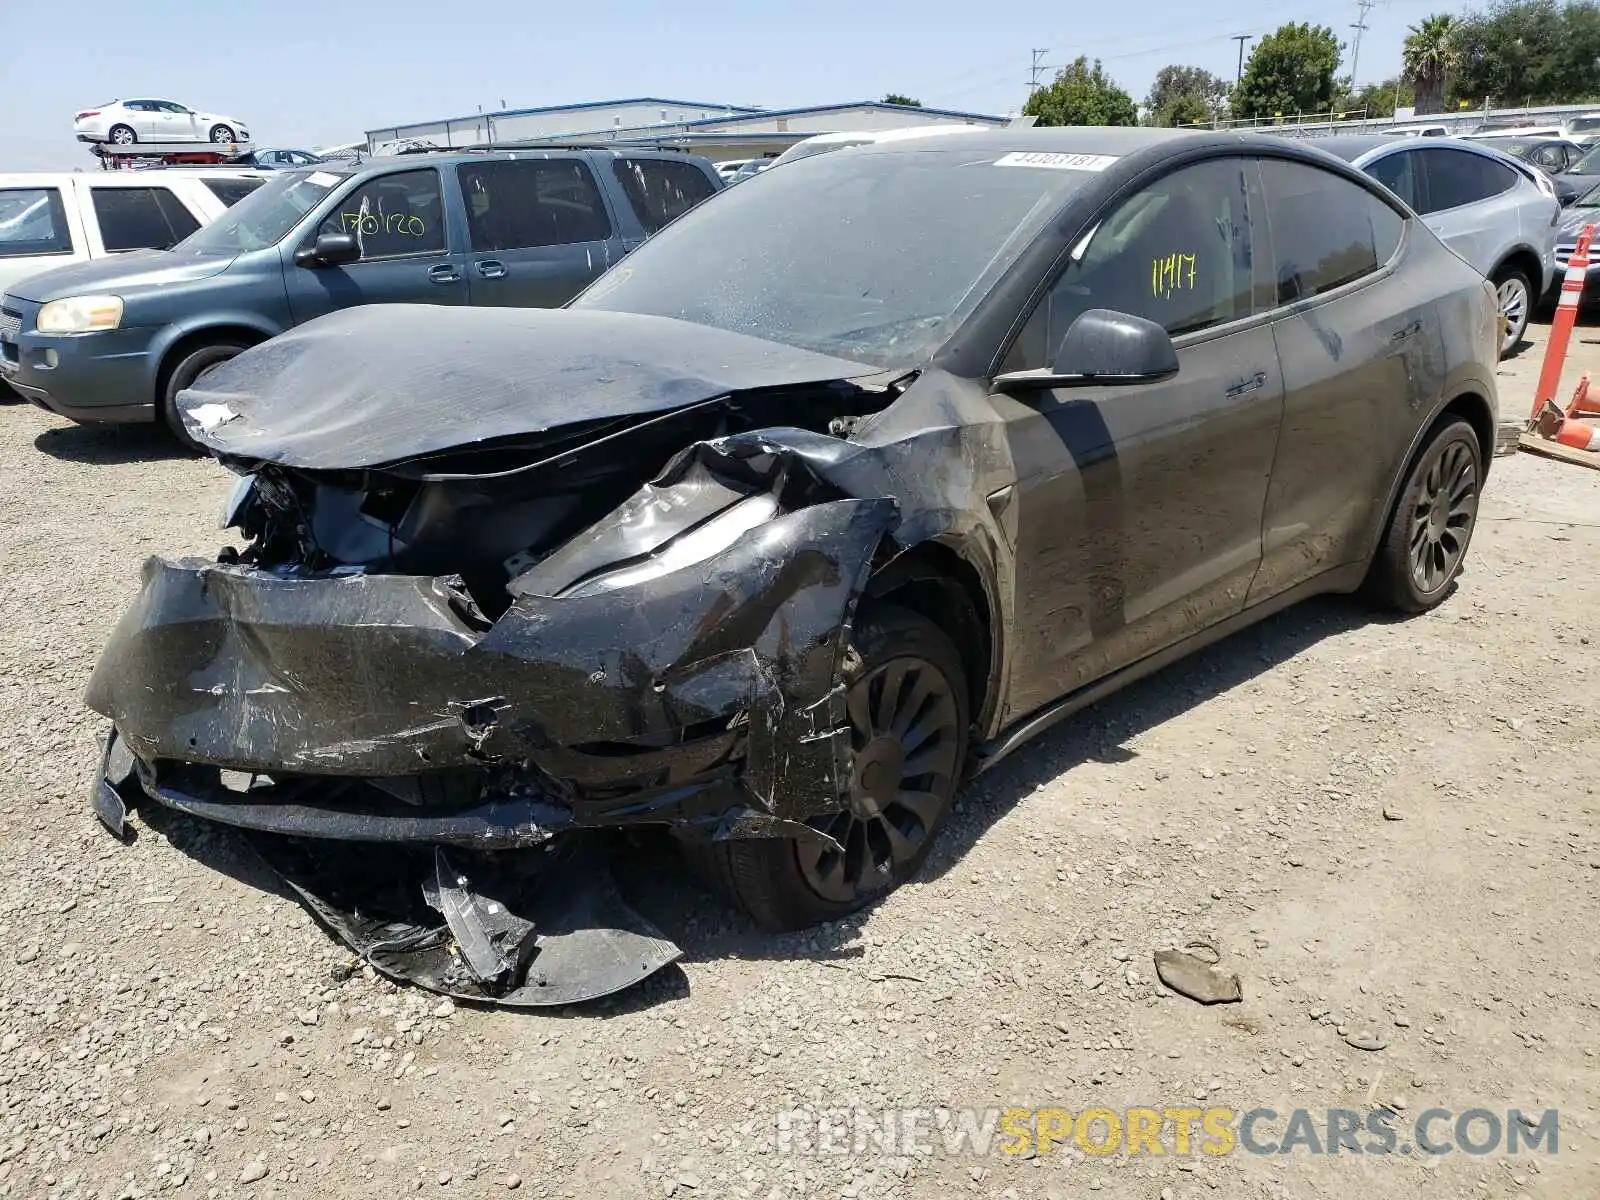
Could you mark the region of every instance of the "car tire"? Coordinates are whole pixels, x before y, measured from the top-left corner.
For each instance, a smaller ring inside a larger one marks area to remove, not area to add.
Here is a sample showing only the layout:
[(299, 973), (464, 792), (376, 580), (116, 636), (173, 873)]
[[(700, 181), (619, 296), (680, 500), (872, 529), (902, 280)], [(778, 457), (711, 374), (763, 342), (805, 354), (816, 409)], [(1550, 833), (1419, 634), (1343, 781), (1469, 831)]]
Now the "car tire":
[(225, 124), (217, 124), (210, 129), (209, 140), (213, 143), (232, 143), (236, 141), (235, 132), (231, 127)]
[(243, 342), (213, 342), (190, 350), (170, 367), (165, 374), (161, 390), (162, 419), (174, 437), (184, 446), (197, 453), (206, 453), (205, 448), (188, 435), (177, 406), (177, 394), (192, 385), (209, 370), (236, 356), (249, 347)]
[[(959, 650), (936, 624), (909, 610), (883, 605), (861, 613), (854, 631), (845, 682), (854, 750), (848, 809), (811, 818), (807, 823), (834, 836), (845, 854), (802, 839), (758, 838), (684, 844), (692, 866), (722, 895), (764, 927), (777, 931), (793, 930), (846, 915), (890, 892), (918, 872), (945, 821), (962, 775), (968, 744), (969, 705), (966, 679)], [(912, 762), (928, 768), (912, 776), (903, 772)]]
[(1508, 357), (1522, 341), (1531, 315), (1535, 300), (1532, 283), (1522, 271), (1513, 266), (1502, 266), (1492, 277), (1502, 321), (1502, 339), (1499, 351), (1500, 359)]
[(114, 145), (131, 145), (137, 143), (137, 135), (134, 129), (124, 124), (116, 124), (108, 132), (108, 141)]
[(1476, 521), (1483, 474), (1482, 451), (1475, 429), (1462, 417), (1447, 414), (1434, 425), (1409, 471), (1363, 587), (1367, 598), (1378, 605), (1409, 615), (1429, 611), (1447, 598), (1461, 570)]

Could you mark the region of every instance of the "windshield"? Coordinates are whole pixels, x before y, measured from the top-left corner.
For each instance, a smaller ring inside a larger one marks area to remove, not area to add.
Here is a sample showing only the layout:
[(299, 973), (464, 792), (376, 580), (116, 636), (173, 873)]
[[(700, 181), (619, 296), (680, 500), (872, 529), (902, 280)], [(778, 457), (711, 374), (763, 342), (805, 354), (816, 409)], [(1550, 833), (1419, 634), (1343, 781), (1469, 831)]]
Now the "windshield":
[(1596, 185), (1571, 203), (1570, 207), (1581, 208), (1600, 208), (1600, 185)]
[(994, 150), (907, 149), (890, 152), (822, 154), (771, 172), (685, 215), (601, 277), (572, 307), (671, 317), (891, 368), (922, 362), (1060, 208), (1066, 197), (1092, 176), (1062, 164), (1085, 156), (1003, 154)]
[(173, 252), (182, 255), (239, 254), (275, 245), (314, 207), (335, 188), (350, 177), (350, 172), (323, 170), (284, 172), (262, 186), (230, 208), (215, 222), (198, 230), (173, 248)]
[(798, 143), (785, 151), (773, 161), (773, 165), (789, 163), (798, 160), (842, 149), (848, 146), (870, 144), (876, 139), (865, 135), (858, 138), (843, 140), (809, 141)]
[(1595, 145), (1588, 149), (1586, 153), (1580, 157), (1571, 169), (1572, 174), (1600, 174), (1600, 142)]

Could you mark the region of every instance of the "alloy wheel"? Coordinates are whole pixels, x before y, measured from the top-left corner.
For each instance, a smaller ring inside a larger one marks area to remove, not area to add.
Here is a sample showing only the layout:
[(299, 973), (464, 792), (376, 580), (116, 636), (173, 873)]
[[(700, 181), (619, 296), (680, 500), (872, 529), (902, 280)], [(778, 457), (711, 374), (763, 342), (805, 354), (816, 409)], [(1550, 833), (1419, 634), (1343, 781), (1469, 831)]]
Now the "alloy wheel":
[(1413, 511), (1410, 541), (1410, 560), (1413, 582), (1424, 595), (1435, 592), (1448, 582), (1461, 562), (1474, 524), (1478, 501), (1478, 473), (1473, 454), (1464, 441), (1450, 441), (1425, 472)]
[(132, 132), (125, 128), (117, 128), (112, 133), (111, 140), (114, 144), (121, 145), (127, 145), (132, 144), (134, 140), (134, 136)]
[(1530, 306), (1527, 286), (1519, 276), (1512, 276), (1502, 281), (1497, 287), (1497, 299), (1503, 323), (1502, 353), (1507, 352), (1518, 344), (1526, 327)]
[(796, 847), (800, 868), (809, 886), (824, 899), (849, 904), (893, 886), (926, 845), (955, 789), (961, 736), (958, 707), (948, 679), (934, 664), (917, 657), (896, 657), (858, 678), (846, 694), (855, 757), (846, 809), (814, 818), (808, 823), (833, 837), (843, 851), (802, 841)]

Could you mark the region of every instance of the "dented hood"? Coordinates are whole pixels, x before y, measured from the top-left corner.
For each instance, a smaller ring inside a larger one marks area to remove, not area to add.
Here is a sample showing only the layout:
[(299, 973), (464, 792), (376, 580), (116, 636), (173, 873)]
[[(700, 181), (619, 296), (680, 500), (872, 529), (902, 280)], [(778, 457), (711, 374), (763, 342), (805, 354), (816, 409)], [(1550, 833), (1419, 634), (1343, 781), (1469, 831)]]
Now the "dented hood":
[(881, 369), (731, 332), (661, 317), (587, 310), (481, 309), (420, 305), (380, 305), (347, 309), (291, 330), (211, 371), (179, 398), (189, 433), (217, 454), (308, 469), (362, 468), (584, 422), (648, 416), (744, 390), (828, 382), (876, 374)]

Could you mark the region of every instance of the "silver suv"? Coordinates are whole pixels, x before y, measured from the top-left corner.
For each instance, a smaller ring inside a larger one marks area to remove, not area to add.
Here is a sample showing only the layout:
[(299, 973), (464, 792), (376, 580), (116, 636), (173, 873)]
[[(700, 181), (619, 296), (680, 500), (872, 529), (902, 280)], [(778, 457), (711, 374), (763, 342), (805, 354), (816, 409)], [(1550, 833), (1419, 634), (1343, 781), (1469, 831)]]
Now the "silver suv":
[(1307, 139), (1315, 145), (1351, 163), (1384, 184), (1410, 206), (1447, 245), (1494, 283), (1506, 327), (1500, 353), (1503, 358), (1520, 345), (1534, 301), (1543, 296), (1555, 274), (1554, 248), (1561, 211), (1552, 182), (1537, 169), (1482, 144), (1436, 138), (1398, 141), (1392, 138), (1351, 136)]

